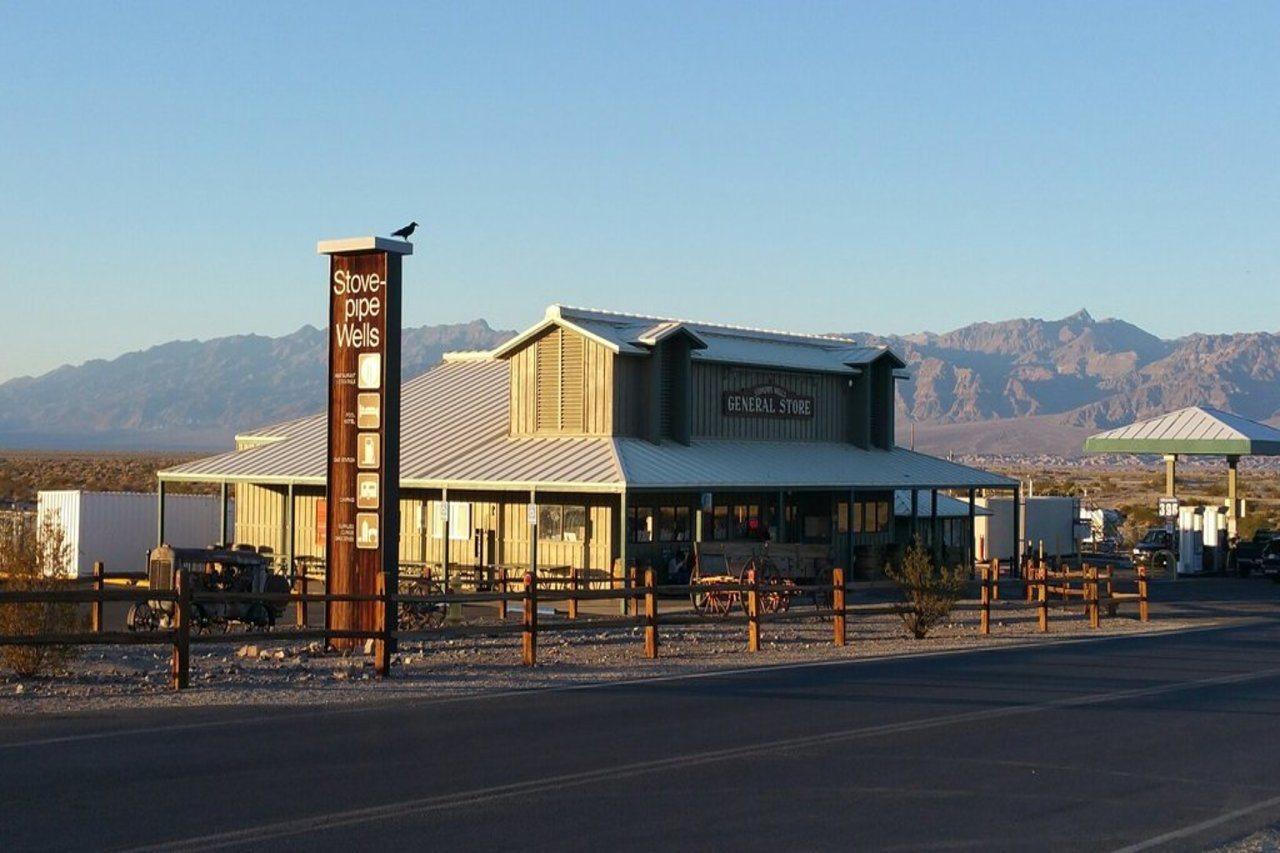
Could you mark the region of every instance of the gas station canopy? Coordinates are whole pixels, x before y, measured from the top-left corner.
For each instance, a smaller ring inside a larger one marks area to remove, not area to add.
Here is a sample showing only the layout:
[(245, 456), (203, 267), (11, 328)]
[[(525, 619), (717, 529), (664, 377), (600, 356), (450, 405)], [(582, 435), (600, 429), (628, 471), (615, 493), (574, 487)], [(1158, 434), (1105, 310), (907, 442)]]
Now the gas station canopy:
[(1267, 425), (1209, 407), (1194, 406), (1096, 434), (1088, 438), (1084, 445), (1084, 452), (1176, 455), (1261, 456), (1280, 455), (1280, 431)]

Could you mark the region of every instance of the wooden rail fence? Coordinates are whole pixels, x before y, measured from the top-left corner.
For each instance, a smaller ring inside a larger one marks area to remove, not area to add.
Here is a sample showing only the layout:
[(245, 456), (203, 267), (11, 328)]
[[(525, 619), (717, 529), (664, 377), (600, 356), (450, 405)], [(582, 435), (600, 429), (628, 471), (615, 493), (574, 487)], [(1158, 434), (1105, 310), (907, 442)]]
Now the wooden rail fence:
[(1034, 608), (1037, 612), (1038, 629), (1043, 633), (1049, 630), (1049, 608), (1065, 609), (1080, 606), (1092, 628), (1100, 628), (1103, 607), (1109, 616), (1116, 616), (1121, 604), (1136, 604), (1139, 622), (1149, 622), (1149, 579), (1146, 566), (1136, 566), (1133, 591), (1117, 591), (1112, 569), (1084, 565), (1078, 570), (1052, 568), (1042, 561), (1026, 568), (1020, 581), (1026, 586), (1024, 600), (999, 600), (1000, 581), (998, 563), (993, 560), (993, 567), (979, 567), (980, 597), (980, 633), (989, 635), (992, 605), (997, 602), (1003, 608)]
[[(674, 626), (732, 621), (746, 622), (746, 648), (753, 653), (760, 648), (762, 623), (817, 618), (831, 620), (833, 645), (844, 646), (848, 643), (847, 622), (851, 610), (863, 615), (900, 613), (907, 606), (899, 602), (848, 605), (845, 570), (833, 568), (831, 584), (787, 585), (781, 594), (794, 598), (817, 593), (830, 594), (830, 608), (762, 610), (762, 585), (770, 596), (780, 595), (778, 586), (764, 584), (751, 572), (738, 583), (658, 584), (652, 569), (645, 570), (642, 584), (630, 576), (621, 588), (591, 589), (571, 576), (546, 582), (529, 570), (514, 582), (504, 570), (496, 574), (491, 589), (406, 596), (389, 590), (382, 574), (374, 595), (314, 594), (295, 588), (287, 593), (215, 592), (195, 589), (187, 572), (176, 572), (174, 590), (114, 587), (107, 584), (112, 579), (137, 581), (137, 573), (105, 573), (98, 565), (90, 589), (18, 591), (0, 590), (0, 604), (39, 603), (90, 604), (90, 631), (46, 635), (0, 635), (0, 645), (166, 645), (171, 647), (170, 684), (177, 690), (189, 686), (191, 643), (226, 643), (254, 635), (203, 634), (193, 631), (196, 605), (256, 602), (298, 607), (301, 614), (311, 603), (378, 602), (383, 617), (372, 632), (309, 627), (302, 617), (296, 627), (274, 630), (261, 636), (275, 641), (351, 639), (372, 640), (375, 671), (382, 676), (390, 675), (396, 642), (520, 633), (523, 665), (536, 666), (538, 634), (548, 631), (643, 627), (645, 657), (657, 658), (660, 647), (659, 596), (690, 596), (712, 593), (737, 593), (743, 606), (743, 613), (710, 617), (690, 611), (661, 616), (661, 625)], [(1027, 582), (1028, 601), (1004, 600), (1000, 607), (1037, 607), (1040, 631), (1048, 631), (1048, 608), (1084, 605), (1092, 626), (1098, 627), (1101, 607), (1137, 602), (1141, 621), (1148, 621), (1148, 587), (1145, 569), (1139, 568), (1136, 593), (1115, 592), (1112, 578), (1088, 567), (1080, 571), (1053, 571), (1041, 565)], [(443, 606), (496, 602), (500, 619), (499, 624), (455, 625), (416, 630), (400, 629), (384, 617), (402, 605)], [(171, 612), (167, 626), (148, 631), (106, 631), (102, 609), (106, 602), (149, 603)], [(998, 568), (982, 568), (978, 602), (956, 602), (954, 610), (980, 609), (980, 633), (989, 635), (992, 604), (998, 600)], [(627, 602), (627, 616), (580, 619), (579, 601), (610, 600)], [(570, 619), (543, 624), (539, 619), (540, 601), (567, 601)], [(507, 622), (510, 603), (518, 602), (522, 611), (519, 623)], [(1105, 582), (1106, 594), (1098, 592)]]

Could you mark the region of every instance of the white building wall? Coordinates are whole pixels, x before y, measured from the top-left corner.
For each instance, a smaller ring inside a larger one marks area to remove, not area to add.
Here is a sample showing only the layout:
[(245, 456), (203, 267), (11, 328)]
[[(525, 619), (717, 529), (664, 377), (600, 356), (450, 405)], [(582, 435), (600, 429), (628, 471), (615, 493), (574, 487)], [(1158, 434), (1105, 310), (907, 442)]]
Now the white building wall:
[[(1075, 498), (1054, 496), (1035, 496), (1024, 499), (1023, 518), (1024, 541), (1037, 553), (1042, 542), (1046, 556), (1077, 554), (1078, 550), (1076, 539), (1078, 507)], [(977, 505), (991, 510), (992, 516), (976, 518), (975, 523), (979, 559), (997, 558), (1004, 562), (1014, 559), (1013, 496), (993, 496), (977, 499)]]
[[(65, 570), (69, 576), (91, 576), (94, 562), (101, 561), (107, 571), (144, 571), (146, 564), (146, 552), (155, 546), (158, 520), (157, 495), (152, 493), (94, 492), (61, 490), (38, 492), (38, 512), (41, 519), (54, 512), (64, 530), (71, 555)], [(181, 547), (203, 547), (216, 543), (219, 537), (219, 498), (215, 495), (166, 495), (166, 544)], [(234, 503), (228, 501), (228, 530), (233, 529)]]

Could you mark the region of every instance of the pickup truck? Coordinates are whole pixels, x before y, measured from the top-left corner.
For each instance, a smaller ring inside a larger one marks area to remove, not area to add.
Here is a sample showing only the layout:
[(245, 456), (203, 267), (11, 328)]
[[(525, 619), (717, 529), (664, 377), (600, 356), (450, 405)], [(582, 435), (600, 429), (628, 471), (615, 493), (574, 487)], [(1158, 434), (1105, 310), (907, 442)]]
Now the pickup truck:
[(1262, 571), (1264, 552), (1275, 542), (1280, 539), (1280, 534), (1273, 530), (1264, 529), (1256, 531), (1250, 539), (1240, 541), (1236, 544), (1235, 553), (1235, 561), (1237, 569), (1241, 575), (1247, 575), (1253, 571)]
[(1162, 567), (1176, 560), (1176, 538), (1170, 532), (1163, 528), (1150, 528), (1132, 550), (1132, 557), (1135, 565), (1145, 565), (1149, 567)]

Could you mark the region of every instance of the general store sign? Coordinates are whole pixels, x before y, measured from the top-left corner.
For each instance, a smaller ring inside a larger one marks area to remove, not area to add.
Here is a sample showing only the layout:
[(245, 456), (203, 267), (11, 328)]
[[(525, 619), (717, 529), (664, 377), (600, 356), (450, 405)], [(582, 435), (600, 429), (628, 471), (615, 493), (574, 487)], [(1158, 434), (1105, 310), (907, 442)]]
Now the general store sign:
[(756, 417), (778, 419), (811, 419), (814, 415), (814, 397), (798, 394), (778, 384), (761, 384), (736, 390), (724, 391), (722, 399), (722, 410), (724, 415), (738, 417)]

